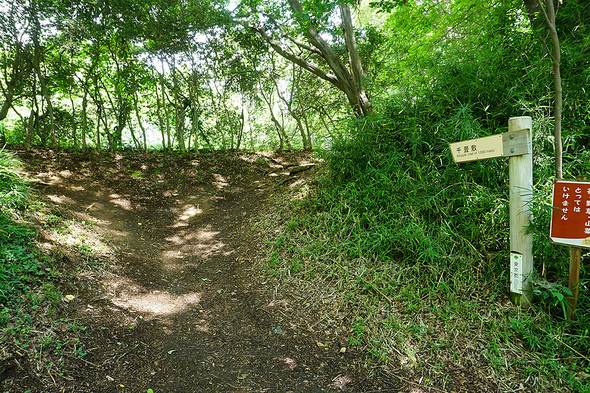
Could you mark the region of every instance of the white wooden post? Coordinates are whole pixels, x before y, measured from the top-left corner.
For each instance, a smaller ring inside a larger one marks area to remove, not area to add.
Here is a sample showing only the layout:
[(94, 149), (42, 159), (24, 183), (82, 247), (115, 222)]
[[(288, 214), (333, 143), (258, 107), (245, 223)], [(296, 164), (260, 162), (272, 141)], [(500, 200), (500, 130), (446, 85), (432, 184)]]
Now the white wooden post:
[(526, 233), (531, 221), (532, 214), (531, 209), (533, 186), (532, 133), (532, 120), (530, 116), (509, 118), (507, 138), (514, 139), (517, 131), (528, 130), (526, 153), (509, 157), (509, 184), (510, 206), (510, 277), (511, 281), (510, 294), (512, 301), (519, 305), (528, 305), (530, 298), (530, 286), (528, 280), (533, 271), (533, 255), (532, 248), (534, 235)]

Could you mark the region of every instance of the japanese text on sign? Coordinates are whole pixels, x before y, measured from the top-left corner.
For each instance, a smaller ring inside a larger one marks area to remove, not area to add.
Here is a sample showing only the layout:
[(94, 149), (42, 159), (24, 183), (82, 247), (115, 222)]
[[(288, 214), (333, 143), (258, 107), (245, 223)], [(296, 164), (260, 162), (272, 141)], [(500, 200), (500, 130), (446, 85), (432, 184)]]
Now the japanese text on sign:
[(503, 156), (503, 149), (502, 134), (459, 142), (450, 144), (451, 151), (455, 162), (464, 162), (499, 157)]
[(569, 245), (590, 247), (590, 183), (586, 182), (566, 181), (557, 181), (554, 185), (550, 237), (554, 242)]
[(510, 279), (511, 285), (511, 292), (519, 294), (522, 294), (523, 282), (523, 258), (522, 254), (516, 253), (511, 253), (510, 264), (510, 269), (511, 275)]

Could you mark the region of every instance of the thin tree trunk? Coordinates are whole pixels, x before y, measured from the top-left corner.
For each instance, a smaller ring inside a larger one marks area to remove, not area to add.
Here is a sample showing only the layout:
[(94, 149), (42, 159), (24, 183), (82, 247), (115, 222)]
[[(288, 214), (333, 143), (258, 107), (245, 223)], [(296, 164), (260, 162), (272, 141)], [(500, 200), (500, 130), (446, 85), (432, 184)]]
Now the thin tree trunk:
[[(101, 106), (102, 116), (104, 127), (105, 134), (107, 138), (109, 149), (112, 153), (115, 149), (113, 138), (109, 126), (108, 121), (107, 110), (104, 106), (102, 98), (99, 101), (99, 105)], [(114, 110), (115, 107), (113, 101), (109, 92), (105, 85), (103, 84), (104, 91), (106, 94), (109, 103)], [(97, 87), (97, 91), (100, 92), (98, 85)]]
[(170, 131), (170, 123), (168, 107), (167, 101), (168, 102), (166, 91), (165, 81), (163, 72), (164, 68), (164, 62), (163, 58), (160, 58), (162, 69), (162, 74), (160, 74), (161, 89), (162, 97), (162, 103), (164, 111), (165, 119), (164, 117), (165, 123), (165, 128), (167, 139), (167, 144), (169, 149), (171, 149), (172, 145)]
[(88, 117), (87, 110), (88, 96), (88, 92), (86, 88), (85, 90), (82, 103), (82, 130), (81, 134), (82, 142), (82, 149), (86, 151), (87, 145), (87, 135)]
[[(52, 148), (56, 148), (57, 146), (54, 112), (51, 98), (51, 94), (47, 86), (46, 80), (41, 70), (40, 63), (40, 48), (38, 44), (38, 39), (34, 39), (36, 43), (35, 46), (35, 53), (33, 63), (33, 65), (39, 81), (42, 95), (47, 105), (50, 119), (50, 136), (51, 144)], [(37, 34), (33, 34), (34, 37)]]
[(72, 135), (73, 143), (76, 148), (78, 148), (77, 134), (76, 117), (76, 109), (73, 97), (72, 96), (72, 90), (74, 89), (70, 89), (70, 100), (72, 111)]
[(127, 125), (129, 128), (130, 133), (137, 150), (142, 150), (141, 144), (140, 143), (136, 136), (133, 128), (131, 124), (131, 119), (129, 119)]
[(245, 125), (245, 113), (243, 96), (242, 94), (241, 107), (241, 113), (239, 121), (239, 126), (236, 145), (236, 150), (240, 150), (241, 145), (242, 141), (243, 133)]
[(96, 132), (96, 147), (99, 151), (101, 148), (100, 128), (100, 127), (102, 107), (99, 105), (97, 105), (97, 113)]
[(303, 118), (303, 122), (305, 126), (305, 130), (303, 131), (302, 129), (302, 136), (304, 139), (304, 148), (311, 151), (313, 148), (312, 144), (311, 133), (306, 113), (308, 111), (304, 110), (301, 110), (301, 117)]
[[(288, 99), (281, 94), (277, 80), (272, 76), (275, 73), (273, 72), (271, 76), (275, 86), (276, 91), (278, 96), (285, 105), (289, 113), (296, 123), (301, 135), (303, 148), (306, 150), (310, 150), (311, 148), (308, 143), (305, 133), (305, 129), (303, 127), (300, 116), (293, 110), (293, 106), (292, 104), (294, 96), (296, 93), (296, 87), (295, 89), (296, 81), (295, 82), (296, 77), (295, 72), (293, 74), (293, 78), (291, 86), (291, 91)], [(295, 70), (295, 66), (293, 64), (293, 71)]]
[(30, 11), (31, 17), (34, 25), (32, 29), (31, 37), (34, 45), (33, 67), (40, 83), (41, 92), (47, 104), (50, 118), (50, 135), (52, 148), (57, 148), (57, 142), (55, 132), (55, 123), (53, 107), (51, 99), (51, 94), (47, 86), (46, 80), (41, 68), (41, 49), (39, 39), (41, 28), (37, 13), (37, 6), (36, 1), (32, 1)]
[(33, 129), (36, 117), (36, 112), (33, 108), (30, 112), (29, 117), (26, 134), (25, 143), (25, 147), (30, 150), (32, 143), (32, 137)]
[(91, 94), (89, 90), (89, 81), (91, 80), (93, 71), (98, 64), (99, 60), (100, 60), (98, 48), (99, 43), (96, 41), (96, 50), (94, 54), (92, 63), (86, 74), (84, 81), (80, 80), (82, 88), (84, 89), (84, 94), (82, 104), (82, 129), (81, 133), (82, 143), (82, 147), (85, 151), (87, 149), (88, 119), (88, 113), (87, 109), (88, 105), (88, 95)]
[(137, 91), (134, 91), (133, 97), (134, 109), (138, 123), (139, 126), (142, 132), (143, 146), (143, 150), (146, 151), (147, 149), (147, 141), (146, 130), (142, 122), (138, 104), (138, 95)]
[(31, 94), (31, 110), (29, 116), (29, 122), (26, 131), (25, 145), (27, 149), (30, 149), (32, 144), (32, 140), (35, 123), (38, 111), (36, 111), (37, 107), (37, 102), (36, 98), (37, 96), (36, 92), (37, 92), (35, 80), (33, 79), (32, 89)]
[(175, 123), (176, 136), (178, 143), (180, 152), (185, 152), (186, 150), (184, 138), (184, 106), (179, 97), (179, 91), (178, 93), (179, 86), (178, 79), (176, 73), (176, 65), (174, 61), (172, 71), (173, 81), (173, 85), (174, 101), (175, 109), (176, 125)]
[(199, 124), (199, 115), (198, 111), (199, 105), (198, 106), (199, 99), (198, 101), (198, 96), (195, 77), (193, 76), (193, 80), (191, 85), (191, 89), (189, 91), (192, 109), (191, 116), (191, 123), (193, 138), (194, 138), (192, 146), (193, 149), (198, 150), (199, 147), (198, 142), (198, 133), (200, 125)]
[(154, 83), (156, 98), (157, 108), (156, 106), (156, 111), (158, 119), (159, 126), (162, 138), (162, 150), (166, 150), (165, 130), (163, 117), (162, 116), (162, 105), (159, 92), (158, 91), (158, 83)]
[(543, 0), (537, 0), (540, 8), (542, 12), (549, 31), (552, 44), (552, 55), (554, 79), (555, 98), (554, 105), (554, 117), (555, 161), (555, 170), (557, 179), (563, 179), (563, 154), (562, 131), (562, 120), (563, 94), (560, 70), (560, 47), (558, 35), (556, 28), (556, 9), (553, 0), (545, 0), (545, 8), (541, 2)]
[(268, 107), (271, 118), (271, 120), (275, 126), (275, 130), (277, 131), (277, 135), (279, 139), (279, 150), (283, 151), (284, 147), (284, 132), (281, 132), (283, 127), (275, 116), (272, 106), (272, 101), (271, 103), (270, 97), (268, 97), (264, 94), (262, 86), (261, 87), (260, 92), (263, 99), (266, 103)]
[(5, 119), (12, 104), (14, 97), (14, 90), (18, 82), (24, 77), (25, 73), (25, 66), (22, 60), (22, 51), (20, 45), (21, 44), (17, 44), (16, 50), (15, 57), (12, 64), (11, 77), (9, 81), (7, 75), (5, 75), (5, 80), (7, 80), (7, 88), (3, 91), (4, 95), (4, 101), (0, 109), (0, 121)]

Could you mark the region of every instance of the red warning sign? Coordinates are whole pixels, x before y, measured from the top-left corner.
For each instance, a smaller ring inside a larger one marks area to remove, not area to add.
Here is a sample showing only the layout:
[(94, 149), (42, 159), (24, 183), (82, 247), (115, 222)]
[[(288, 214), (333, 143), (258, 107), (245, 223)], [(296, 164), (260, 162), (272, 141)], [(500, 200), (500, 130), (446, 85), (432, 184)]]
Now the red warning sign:
[(570, 181), (556, 181), (553, 190), (552, 215), (551, 219), (550, 236), (551, 240), (556, 243), (580, 247), (590, 247), (590, 182)]

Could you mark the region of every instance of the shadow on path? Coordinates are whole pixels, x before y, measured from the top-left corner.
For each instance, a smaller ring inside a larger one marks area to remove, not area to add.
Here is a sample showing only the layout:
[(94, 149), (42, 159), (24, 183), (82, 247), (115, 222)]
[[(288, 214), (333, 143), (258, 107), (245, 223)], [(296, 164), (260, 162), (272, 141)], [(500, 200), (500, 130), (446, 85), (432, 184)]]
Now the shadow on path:
[(86, 354), (75, 363), (63, 365), (66, 372), (63, 377), (56, 376), (44, 386), (28, 386), (32, 392), (145, 392), (150, 389), (156, 392), (303, 392), (346, 391), (351, 392), (396, 391), (386, 379), (370, 379), (354, 351), (341, 351), (341, 343), (322, 347), (312, 332), (295, 324), (285, 324), (285, 317), (278, 318), (282, 306), (272, 301), (272, 291), (262, 275), (251, 267), (262, 246), (242, 229), (248, 219), (264, 208), (268, 185), (278, 180), (271, 163), (281, 166), (307, 164), (308, 157), (271, 158), (253, 154), (208, 155), (182, 157), (160, 154), (91, 156), (37, 151), (21, 154), (32, 182), (48, 200), (77, 220), (92, 223), (93, 230), (108, 241), (117, 261), (111, 272), (97, 277), (95, 292), (77, 293), (75, 301), (68, 305), (70, 311), (86, 328), (82, 344)]

